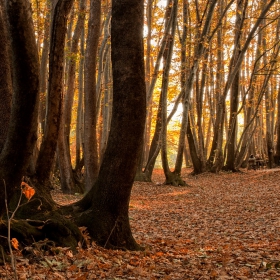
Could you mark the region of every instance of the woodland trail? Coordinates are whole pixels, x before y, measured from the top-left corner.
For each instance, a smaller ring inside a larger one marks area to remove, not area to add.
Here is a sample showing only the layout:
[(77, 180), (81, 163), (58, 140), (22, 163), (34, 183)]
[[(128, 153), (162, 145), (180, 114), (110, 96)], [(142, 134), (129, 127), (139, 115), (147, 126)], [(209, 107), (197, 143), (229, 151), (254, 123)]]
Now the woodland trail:
[[(132, 230), (136, 240), (146, 248), (144, 252), (135, 252), (106, 250), (93, 244), (86, 250), (79, 249), (78, 254), (74, 255), (66, 249), (61, 249), (57, 255), (43, 257), (37, 262), (31, 264), (17, 252), (17, 269), (20, 279), (74, 279), (78, 280), (97, 279), (170, 279), (174, 280), (195, 279), (223, 280), (234, 279), (244, 280), (249, 279), (280, 280), (280, 169), (249, 170), (245, 170), (241, 173), (226, 173), (222, 172), (218, 174), (207, 173), (197, 176), (190, 176), (191, 169), (185, 169), (182, 176), (190, 186), (186, 187), (174, 187), (162, 185), (164, 177), (161, 171), (155, 171), (153, 177), (154, 183), (145, 183), (135, 182), (132, 193), (130, 207), (130, 214)], [(61, 203), (67, 203), (78, 198), (74, 196), (66, 196), (56, 191), (56, 199)], [(13, 279), (4, 277), (10, 274), (9, 266), (0, 268), (0, 279)]]

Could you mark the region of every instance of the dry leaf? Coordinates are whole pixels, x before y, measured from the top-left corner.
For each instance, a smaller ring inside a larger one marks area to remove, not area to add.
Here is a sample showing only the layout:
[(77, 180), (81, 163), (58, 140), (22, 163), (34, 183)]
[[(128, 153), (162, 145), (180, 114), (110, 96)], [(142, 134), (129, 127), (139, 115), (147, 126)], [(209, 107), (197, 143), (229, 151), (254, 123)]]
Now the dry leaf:
[(16, 238), (12, 238), (11, 240), (11, 244), (14, 249), (19, 250), (19, 243), (17, 239)]
[(35, 194), (35, 190), (26, 183), (24, 182), (21, 183), (22, 192), (29, 201), (33, 196)]

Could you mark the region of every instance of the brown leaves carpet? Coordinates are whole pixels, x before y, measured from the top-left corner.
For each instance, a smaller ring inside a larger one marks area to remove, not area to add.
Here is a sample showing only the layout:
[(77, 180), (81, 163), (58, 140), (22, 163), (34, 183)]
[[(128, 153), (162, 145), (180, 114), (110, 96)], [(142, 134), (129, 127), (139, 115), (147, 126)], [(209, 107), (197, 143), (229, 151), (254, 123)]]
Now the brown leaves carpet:
[[(189, 187), (174, 187), (162, 185), (164, 178), (162, 171), (155, 171), (153, 177), (154, 184), (135, 182), (131, 197), (130, 212), (132, 230), (137, 241), (146, 248), (144, 252), (135, 252), (106, 250), (93, 244), (86, 250), (79, 249), (77, 254), (73, 255), (67, 248), (58, 248), (54, 254), (42, 255), (36, 261), (31, 263), (21, 256), (21, 252), (15, 252), (17, 260), (17, 273), (19, 279), (71, 279), (76, 280), (99, 279), (170, 279), (174, 280), (191, 279), (219, 279), (223, 280), (234, 279), (244, 280), (249, 279), (280, 280), (280, 169), (249, 171), (245, 170), (239, 173), (204, 174), (197, 176), (190, 176), (191, 169), (186, 170), (182, 173)], [(9, 264), (0, 268), (0, 279), (13, 279)], [(56, 199), (62, 203), (70, 202), (76, 196), (67, 196), (56, 193)]]

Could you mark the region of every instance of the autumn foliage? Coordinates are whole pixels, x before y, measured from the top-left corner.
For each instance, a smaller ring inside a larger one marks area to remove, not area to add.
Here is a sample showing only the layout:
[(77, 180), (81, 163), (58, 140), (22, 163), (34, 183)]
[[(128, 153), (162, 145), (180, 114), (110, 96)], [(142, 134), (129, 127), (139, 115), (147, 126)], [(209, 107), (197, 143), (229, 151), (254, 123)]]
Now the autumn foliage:
[[(279, 215), (280, 173), (278, 169), (272, 171), (266, 169), (257, 171), (252, 170), (241, 173), (221, 173), (217, 175), (209, 173), (197, 176), (189, 176), (190, 170), (183, 170), (183, 176), (189, 183), (190, 187), (181, 187), (163, 186), (164, 177), (162, 171), (155, 170), (153, 177), (155, 183), (134, 183), (130, 206), (130, 219), (134, 236), (145, 248), (145, 252), (133, 252), (117, 250), (108, 250), (98, 247), (88, 239), (88, 249), (78, 249), (78, 253), (74, 254), (67, 248), (53, 248), (47, 252), (43, 251), (42, 242), (37, 244), (29, 260), (22, 256), (20, 251), (15, 252), (17, 259), (17, 268), (20, 279), (26, 279), (35, 275), (39, 279), (45, 279), (47, 274), (49, 279), (78, 279), (82, 280), (95, 279), (217, 279), (254, 279), (258, 280), (269, 279), (279, 280), (280, 276), (279, 233)], [(54, 197), (60, 204), (67, 203), (77, 199), (77, 197), (63, 194), (55, 190)], [(3, 266), (0, 270), (0, 277), (10, 275), (10, 269), (8, 265), (6, 271)]]

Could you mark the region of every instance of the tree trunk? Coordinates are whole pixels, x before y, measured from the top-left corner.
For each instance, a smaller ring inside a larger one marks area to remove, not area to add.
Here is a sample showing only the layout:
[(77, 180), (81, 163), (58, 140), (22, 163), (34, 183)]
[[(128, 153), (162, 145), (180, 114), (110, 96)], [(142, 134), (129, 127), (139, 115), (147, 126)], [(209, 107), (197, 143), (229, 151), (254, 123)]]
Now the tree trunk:
[(276, 147), (275, 162), (279, 167), (280, 163), (280, 88), (278, 89), (277, 102), (277, 136)]
[[(232, 83), (230, 94), (230, 116), (228, 133), (227, 150), (227, 159), (225, 169), (227, 170), (236, 171), (235, 164), (235, 156), (237, 129), (238, 122), (237, 119), (237, 112), (239, 103), (240, 87), (239, 85), (240, 81), (240, 69), (238, 69)], [(241, 48), (241, 42), (243, 30), (243, 26), (248, 2), (248, 0), (240, 0), (237, 5), (235, 27), (235, 43), (233, 52), (232, 65), (231, 67), (234, 67), (239, 56), (239, 51)]]
[(85, 55), (85, 87), (84, 106), (85, 110), (84, 125), (84, 155), (85, 177), (85, 188), (88, 192), (92, 186), (97, 178), (99, 166), (98, 163), (97, 134), (96, 130), (97, 120), (97, 103), (96, 78), (97, 52), (100, 32), (101, 14), (101, 0), (92, 0), (90, 7), (90, 14), (88, 26), (88, 30), (87, 45)]
[(36, 176), (39, 182), (43, 184), (46, 184), (50, 183), (52, 168), (54, 161), (60, 125), (62, 100), (63, 96), (64, 53), (65, 39), (67, 27), (67, 19), (73, 3), (73, 0), (59, 0), (55, 6), (54, 15), (51, 32), (49, 67), (49, 83), (47, 101), (47, 111), (45, 132), (36, 164)]
[(0, 154), (2, 150), (7, 136), (11, 112), (12, 90), (12, 79), (10, 65), (10, 45), (8, 41), (8, 36), (6, 28), (6, 19), (4, 10), (0, 2), (0, 55), (1, 59), (0, 76), (0, 101), (1, 99), (0, 106)]
[(61, 117), (61, 122), (59, 134), (58, 145), (58, 159), (59, 163), (60, 175), (61, 188), (64, 193), (83, 192), (83, 190), (75, 186), (74, 175), (73, 177), (70, 149), (70, 133), (71, 125), (72, 109), (74, 97), (75, 83), (76, 57), (78, 50), (78, 45), (81, 34), (84, 27), (85, 11), (85, 0), (81, 0), (80, 5), (80, 9), (78, 18), (77, 22), (72, 39), (71, 52), (71, 56), (69, 62), (68, 68), (67, 83), (68, 87), (65, 95), (64, 104)]
[(105, 151), (107, 144), (110, 128), (111, 119), (112, 111), (112, 92), (110, 84), (111, 82), (110, 78), (111, 76), (111, 62), (110, 55), (107, 55), (107, 59), (105, 64), (104, 73), (104, 104), (102, 114), (102, 133), (100, 155), (100, 159), (102, 162), (103, 155)]
[[(46, 16), (44, 26), (44, 36), (42, 52), (40, 63), (40, 93), (39, 114), (39, 120), (41, 128), (42, 134), (44, 134), (45, 125), (46, 109), (46, 102), (47, 88), (48, 58), (50, 44), (49, 40), (50, 34), (50, 30), (51, 12), (49, 11)], [(47, 2), (48, 8), (52, 8), (53, 11), (55, 7), (48, 2)]]
[[(142, 181), (150, 182), (151, 180), (152, 173), (157, 157), (159, 153), (160, 149), (159, 145), (161, 145), (160, 135), (162, 129), (162, 125), (161, 106), (162, 108), (161, 95), (158, 105), (158, 110), (156, 122), (156, 126), (153, 138), (150, 147), (149, 152), (147, 151), (148, 156), (147, 160), (146, 165), (143, 172), (142, 171), (143, 157), (145, 145), (144, 142), (143, 149), (143, 153), (141, 159), (139, 160), (137, 172), (135, 180)], [(153, 70), (152, 79), (149, 79), (149, 88), (147, 89), (147, 108), (149, 108), (148, 113), (147, 111), (146, 128), (145, 130), (148, 134), (147, 130), (149, 126), (149, 121), (150, 117), (149, 113), (151, 108), (148, 107), (148, 106), (152, 104), (152, 96), (159, 72), (159, 69), (161, 64), (162, 58), (166, 50), (167, 45), (170, 34), (171, 25), (172, 21), (172, 17), (167, 17), (168, 12), (166, 10), (165, 17), (165, 22), (164, 35), (161, 41), (159, 52), (158, 51), (156, 62)], [(171, 3), (171, 0), (168, 0), (167, 5), (167, 10), (170, 10), (169, 4)]]
[(85, 42), (84, 37), (84, 28), (82, 31), (80, 43), (80, 51), (81, 57), (79, 67), (79, 86), (78, 103), (76, 123), (76, 158), (74, 175), (76, 182), (76, 183), (83, 184), (84, 186), (84, 182), (83, 177), (81, 172), (84, 164), (80, 167), (81, 157), (82, 152), (83, 148), (83, 138), (84, 140), (83, 133), (84, 129), (83, 128), (83, 122), (84, 112), (83, 108), (84, 90), (84, 52), (85, 54), (84, 45)]
[(171, 172), (168, 161), (167, 150), (167, 102), (168, 97), (167, 95), (168, 91), (169, 77), (169, 73), (171, 65), (171, 60), (173, 52), (174, 41), (174, 37), (176, 28), (177, 17), (178, 5), (178, 1), (174, 0), (172, 5), (167, 6), (170, 10), (170, 17), (172, 18), (171, 33), (168, 39), (167, 47), (163, 57), (163, 72), (161, 93), (162, 97), (161, 99), (162, 105), (161, 113), (162, 115), (162, 126), (161, 137), (162, 143), (161, 150), (162, 164), (164, 172), (166, 179), (165, 184), (170, 184), (176, 186), (181, 185), (185, 185), (185, 182), (180, 178), (180, 174)]
[[(263, 19), (273, 4), (274, 4), (275, 0), (271, 0), (262, 10), (258, 18), (248, 34), (243, 46), (239, 51), (238, 57), (235, 61), (234, 67), (232, 67), (232, 60), (229, 68), (230, 70), (227, 81), (223, 90), (223, 92), (219, 100), (217, 111), (213, 140), (212, 146), (209, 158), (208, 163), (212, 171), (212, 172), (216, 172), (220, 169), (223, 164), (223, 159), (224, 161), (222, 150), (222, 139), (223, 135), (222, 134), (223, 126), (225, 118), (225, 101), (227, 96), (228, 90), (229, 90), (238, 71), (243, 61), (245, 53), (247, 50), (257, 30)], [(220, 161), (215, 163), (215, 159), (216, 160)], [(215, 166), (213, 166), (213, 161), (214, 163)]]
[[(6, 191), (9, 202), (20, 184), (22, 177), (27, 167), (32, 151), (37, 139), (37, 126), (39, 91), (39, 62), (38, 53), (33, 25), (31, 7), (29, 1), (21, 0), (18, 1), (8, 1), (7, 5), (7, 9), (9, 24), (9, 34), (11, 38), (12, 55), (13, 87), (13, 103), (11, 115), (11, 119), (8, 131), (7, 139), (0, 155), (0, 213), (1, 217), (5, 211), (5, 205), (4, 200)], [(11, 77), (7, 76), (8, 82)], [(7, 92), (8, 97), (11, 93)]]
[(200, 174), (204, 172), (205, 172), (205, 170), (201, 161), (198, 156), (196, 149), (196, 147), (193, 135), (191, 128), (190, 121), (190, 116), (188, 119), (187, 127), (187, 131), (186, 133), (188, 141), (190, 154), (192, 160), (194, 171), (193, 169), (193, 174)]
[(82, 201), (77, 204), (82, 212), (76, 221), (81, 225), (86, 226), (92, 238), (100, 244), (106, 247), (133, 249), (138, 249), (140, 248), (133, 238), (129, 224), (128, 211), (131, 190), (135, 175), (137, 163), (141, 154), (146, 113), (146, 99), (144, 65), (143, 34), (143, 12), (144, 8), (143, 1), (135, 0), (125, 0), (123, 1), (113, 0), (112, 5), (112, 25), (111, 29), (112, 51), (113, 85), (113, 107), (111, 128), (107, 146), (100, 169), (98, 178), (94, 185)]
[[(241, 141), (240, 142), (237, 148), (239, 151), (237, 156), (235, 165), (237, 169), (240, 167), (248, 151), (251, 142), (250, 140), (252, 137), (252, 132), (253, 130), (252, 125), (254, 124), (251, 118), (257, 108), (255, 107), (254, 109), (254, 98), (256, 93), (257, 81), (257, 75), (254, 74), (259, 71), (260, 65), (261, 45), (262, 37), (262, 33), (260, 29), (258, 36), (258, 38), (256, 50), (254, 67), (253, 69), (251, 81), (249, 86), (248, 101), (248, 106), (244, 108), (246, 108), (246, 114), (244, 114), (244, 129), (239, 141)], [(238, 148), (240, 145), (240, 149)]]

